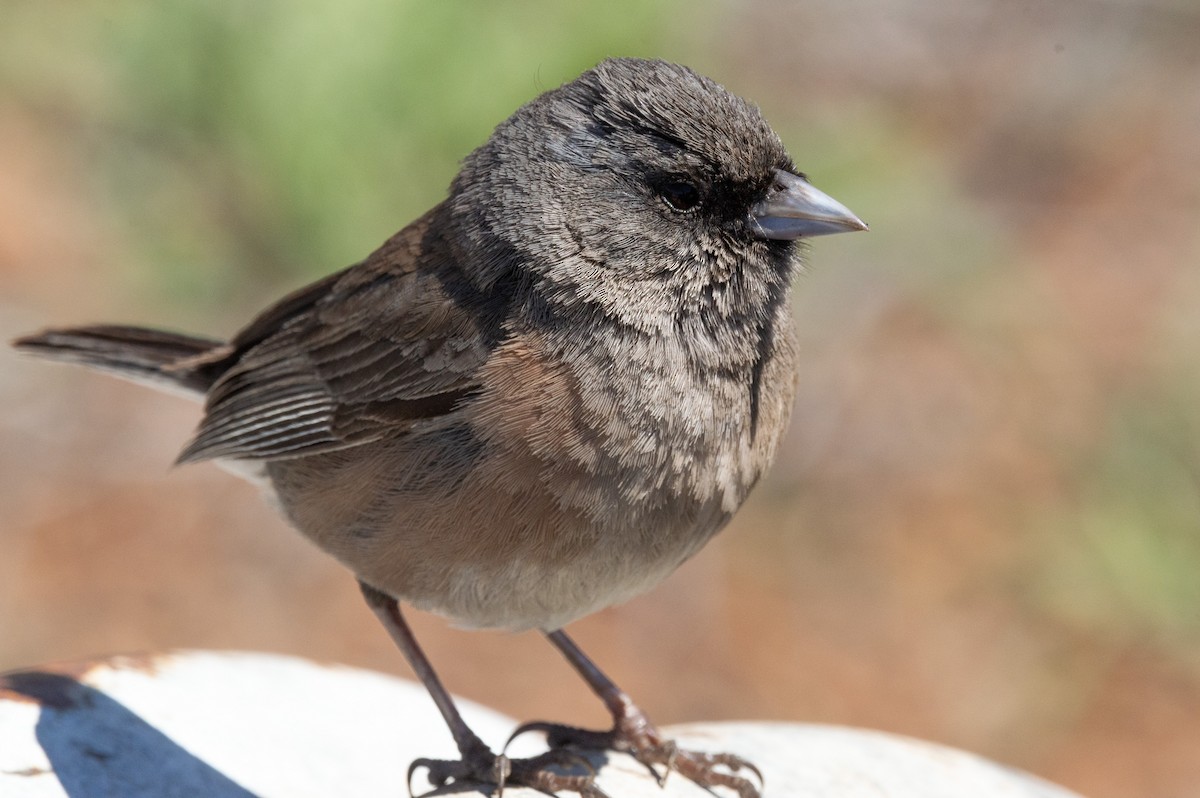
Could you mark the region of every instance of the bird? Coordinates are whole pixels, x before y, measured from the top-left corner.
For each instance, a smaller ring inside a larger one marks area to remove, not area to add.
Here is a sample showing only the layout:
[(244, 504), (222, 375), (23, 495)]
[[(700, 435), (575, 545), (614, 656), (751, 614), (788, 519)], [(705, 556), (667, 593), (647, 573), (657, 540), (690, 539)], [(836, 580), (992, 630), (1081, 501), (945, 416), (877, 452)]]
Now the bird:
[[(687, 67), (659, 60), (614, 57), (526, 103), (465, 158), (444, 199), (358, 263), (286, 295), (226, 340), (113, 323), (50, 329), (13, 341), (20, 352), (83, 365), (192, 395), (204, 402), (203, 420), (176, 462), (216, 461), (261, 484), (294, 527), (352, 571), (366, 600), (436, 703), (458, 748), (459, 759), (418, 759), (411, 765), (442, 792), (515, 785), (601, 798), (594, 773), (580, 771), (578, 750), (625, 751), (662, 778), (671, 770), (703, 786), (758, 797), (761, 777), (752, 763), (732, 754), (681, 750), (563, 632), (565, 624), (651, 589), (695, 553), (730, 520), (775, 457), (789, 420), (798, 377), (790, 297), (809, 237), (868, 229), (848, 208), (816, 188), (796, 166), (758, 107)], [(517, 729), (545, 733), (548, 751), (522, 760), (492, 751), (466, 724), (402, 615), (402, 602), (469, 628), (539, 629), (575, 668), (612, 714), (613, 727), (602, 731), (534, 721)]]

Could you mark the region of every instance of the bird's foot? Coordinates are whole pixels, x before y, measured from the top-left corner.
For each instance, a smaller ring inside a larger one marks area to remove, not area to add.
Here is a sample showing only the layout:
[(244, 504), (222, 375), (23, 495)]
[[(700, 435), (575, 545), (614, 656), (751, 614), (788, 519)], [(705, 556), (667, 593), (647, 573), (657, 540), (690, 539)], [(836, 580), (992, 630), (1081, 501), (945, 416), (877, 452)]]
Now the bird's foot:
[(409, 794), (413, 797), (412, 778), (415, 772), (424, 768), (426, 777), (433, 789), (416, 797), (420, 798), (472, 791), (502, 796), (506, 786), (524, 786), (549, 794), (564, 792), (576, 793), (582, 798), (609, 798), (594, 782), (595, 772), (590, 763), (580, 755), (565, 749), (551, 750), (536, 757), (515, 759), (493, 753), (485, 746), (481, 745), (470, 750), (457, 760), (417, 759), (409, 766), (408, 777)]
[(678, 749), (674, 741), (664, 737), (639, 708), (629, 704), (618, 717), (612, 729), (604, 731), (589, 730), (566, 725), (542, 722), (525, 723), (514, 731), (509, 741), (522, 734), (533, 731), (545, 733), (551, 753), (558, 751), (585, 750), (612, 750), (627, 753), (647, 768), (662, 786), (671, 770), (704, 788), (724, 787), (733, 791), (741, 798), (761, 798), (760, 790), (745, 774), (752, 774), (761, 786), (763, 779), (757, 767), (740, 756), (727, 753), (710, 753)]

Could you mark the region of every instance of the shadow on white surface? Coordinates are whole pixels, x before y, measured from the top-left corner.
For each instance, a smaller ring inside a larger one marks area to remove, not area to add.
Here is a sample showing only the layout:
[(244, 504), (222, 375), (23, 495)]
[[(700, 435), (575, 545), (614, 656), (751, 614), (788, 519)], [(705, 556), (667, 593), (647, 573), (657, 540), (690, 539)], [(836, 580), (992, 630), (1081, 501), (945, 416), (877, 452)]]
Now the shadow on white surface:
[[(8, 798), (289, 798), (341, 796), (400, 798), (405, 795), (408, 764), (418, 757), (453, 757), (454, 746), (429, 697), (418, 684), (370, 672), (263, 654), (182, 652), (141, 658), (117, 657), (84, 665), (53, 666), (0, 676), (0, 794)], [(682, 747), (736, 753), (751, 760), (764, 772), (766, 798), (1078, 798), (1064, 789), (965, 752), (879, 732), (817, 725), (761, 723), (723, 723), (680, 726), (670, 730)], [(598, 785), (613, 798), (669, 798), (712, 795), (681, 777), (668, 778), (663, 788), (628, 756), (598, 754)], [(494, 750), (502, 746), (516, 722), (482, 707), (462, 700), (463, 717)], [(525, 756), (540, 752), (535, 735), (526, 735), (510, 746), (509, 755)], [(532, 798), (540, 793), (509, 788), (506, 797)], [(419, 774), (412, 785), (418, 794), (426, 790)]]

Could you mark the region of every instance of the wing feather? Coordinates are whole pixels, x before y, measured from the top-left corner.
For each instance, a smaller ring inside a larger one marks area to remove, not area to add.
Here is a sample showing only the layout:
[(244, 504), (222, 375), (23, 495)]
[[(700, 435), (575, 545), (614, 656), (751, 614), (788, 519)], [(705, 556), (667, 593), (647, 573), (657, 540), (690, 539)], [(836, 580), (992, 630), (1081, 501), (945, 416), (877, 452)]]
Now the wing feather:
[(429, 232), (436, 209), (392, 238), (364, 262), (289, 295), (255, 319), (231, 342), (236, 352), (229, 367), (207, 393), (206, 414), (196, 435), (179, 457), (180, 463), (213, 458), (271, 460), (330, 451), (407, 432), (416, 421), (451, 414), (477, 387), (476, 374), (500, 336), (508, 297), (478, 290), (453, 260), (442, 254), (438, 238)]

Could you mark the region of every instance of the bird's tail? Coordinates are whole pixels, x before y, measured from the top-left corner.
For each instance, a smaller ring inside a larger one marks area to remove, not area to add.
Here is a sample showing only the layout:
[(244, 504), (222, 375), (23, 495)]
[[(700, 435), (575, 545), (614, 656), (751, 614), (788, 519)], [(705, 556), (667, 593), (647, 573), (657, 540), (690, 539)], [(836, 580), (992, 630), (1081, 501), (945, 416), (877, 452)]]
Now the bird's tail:
[(77, 363), (139, 382), (146, 382), (160, 388), (180, 389), (189, 394), (204, 394), (227, 366), (231, 348), (221, 341), (153, 329), (118, 325), (94, 325), (88, 326), (47, 330), (17, 339), (12, 344), (19, 351), (48, 359)]

